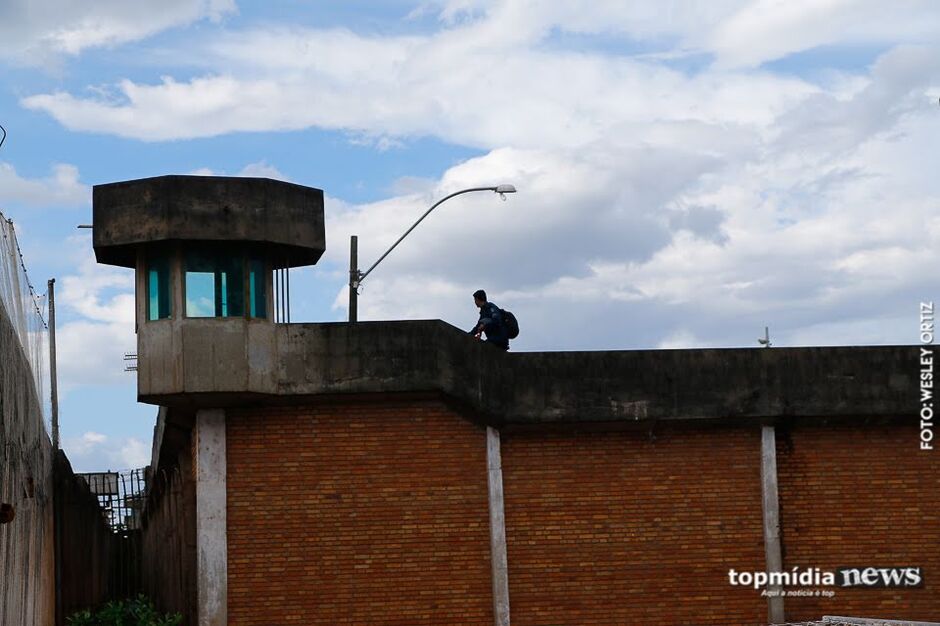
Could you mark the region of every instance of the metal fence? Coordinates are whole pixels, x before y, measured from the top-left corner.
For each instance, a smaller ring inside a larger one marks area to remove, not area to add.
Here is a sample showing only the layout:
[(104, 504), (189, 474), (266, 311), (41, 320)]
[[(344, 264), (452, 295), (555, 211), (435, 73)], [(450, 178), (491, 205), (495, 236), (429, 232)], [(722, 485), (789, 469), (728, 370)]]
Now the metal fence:
[(45, 317), (46, 297), (37, 293), (29, 279), (22, 253), (17, 240), (13, 222), (0, 211), (0, 303), (14, 327), (20, 343), (27, 357), (33, 376), (36, 394), (43, 408), (44, 417), (47, 421), (50, 413), (46, 393), (48, 388), (49, 372), (47, 365), (48, 345), (48, 327)]
[(147, 492), (148, 475), (145, 468), (128, 470), (75, 474), (85, 481), (93, 495), (97, 498), (103, 518), (113, 533), (108, 569), (108, 587), (110, 597), (114, 599), (130, 597), (141, 591), (142, 578), (141, 563), (141, 515)]
[(105, 520), (115, 534), (130, 530), (140, 530), (140, 517), (147, 486), (146, 472), (145, 468), (127, 470), (87, 473), (80, 473), (76, 475), (85, 480), (93, 494), (98, 498)]

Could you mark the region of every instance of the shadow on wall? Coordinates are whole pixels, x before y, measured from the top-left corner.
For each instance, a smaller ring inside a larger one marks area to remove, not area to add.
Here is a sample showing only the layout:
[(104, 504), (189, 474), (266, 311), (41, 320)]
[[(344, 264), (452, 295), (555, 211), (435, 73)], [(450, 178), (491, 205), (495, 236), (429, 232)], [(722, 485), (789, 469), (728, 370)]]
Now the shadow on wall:
[(0, 579), (0, 626), (20, 626), (24, 624), (49, 624), (53, 621), (55, 604), (53, 520), (52, 447), (44, 426), (42, 410), (28, 357), (21, 344), (20, 336), (6, 311), (7, 298), (0, 301), (0, 504), (5, 505), (7, 522), (0, 525), (0, 563), (3, 569)]

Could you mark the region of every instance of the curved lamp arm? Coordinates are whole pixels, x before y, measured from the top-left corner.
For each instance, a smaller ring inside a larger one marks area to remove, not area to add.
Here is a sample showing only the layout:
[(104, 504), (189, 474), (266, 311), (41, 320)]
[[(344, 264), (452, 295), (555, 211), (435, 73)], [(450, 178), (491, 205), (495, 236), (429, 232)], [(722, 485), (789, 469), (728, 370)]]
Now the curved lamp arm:
[(503, 195), (507, 193), (515, 193), (517, 189), (512, 185), (500, 185), (493, 187), (477, 187), (464, 189), (450, 194), (439, 200), (426, 211), (395, 243), (370, 267), (364, 272), (359, 272), (353, 284), (349, 285), (353, 288), (357, 288), (366, 277), (374, 270), (376, 266), (394, 250), (408, 234), (414, 230), (433, 210), (446, 201), (456, 196), (467, 193), (482, 191), (491, 191)]

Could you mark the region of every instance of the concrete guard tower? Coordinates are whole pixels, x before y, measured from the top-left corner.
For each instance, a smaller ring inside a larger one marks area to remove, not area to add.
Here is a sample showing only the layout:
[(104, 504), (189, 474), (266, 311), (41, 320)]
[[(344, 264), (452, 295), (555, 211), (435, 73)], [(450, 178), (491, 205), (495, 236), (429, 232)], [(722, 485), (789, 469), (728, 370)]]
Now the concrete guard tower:
[(276, 393), (277, 346), (274, 321), (275, 291), (272, 276), (275, 270), (315, 264), (325, 250), (323, 190), (268, 179), (171, 175), (95, 186), (93, 194), (93, 243), (98, 263), (135, 268), (138, 371), (138, 400), (167, 407), (177, 404), (220, 406), (252, 395)]
[(227, 582), (226, 407), (276, 393), (279, 356), (273, 275), (275, 270), (315, 264), (325, 250), (323, 191), (270, 179), (190, 176), (164, 176), (96, 186), (93, 193), (93, 243), (98, 263), (135, 268), (138, 371), (138, 400), (151, 404), (195, 410), (193, 466), (195, 476), (196, 610), (199, 625), (222, 626), (227, 623)]

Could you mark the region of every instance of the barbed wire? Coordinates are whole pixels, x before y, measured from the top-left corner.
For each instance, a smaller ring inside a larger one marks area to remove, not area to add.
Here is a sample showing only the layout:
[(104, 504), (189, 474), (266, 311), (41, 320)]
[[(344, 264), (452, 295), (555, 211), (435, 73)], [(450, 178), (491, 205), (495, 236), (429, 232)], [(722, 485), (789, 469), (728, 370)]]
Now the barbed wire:
[(26, 280), (25, 281), (32, 300), (35, 311), (42, 323), (44, 329), (48, 330), (48, 325), (40, 307), (38, 303), (47, 297), (49, 293), (38, 294), (30, 281), (26, 267), (24, 258), (16, 236), (13, 220), (6, 217), (0, 209), (0, 218), (9, 225), (9, 230), (19, 262), (20, 267)]
[(27, 359), (34, 383), (33, 387), (44, 417), (48, 418), (51, 407), (45, 393), (49, 383), (47, 352), (49, 344), (49, 327), (42, 308), (48, 301), (48, 294), (40, 295), (30, 281), (23, 253), (18, 242), (13, 221), (0, 212), (0, 308), (13, 327), (15, 335)]
[[(0, 219), (7, 222), (19, 260), (20, 267), (24, 275), (29, 292), (33, 301), (34, 307), (45, 329), (48, 330), (48, 325), (38, 304), (39, 300), (48, 296), (48, 293), (40, 297), (37, 293), (29, 279), (25, 264), (24, 258), (16, 236), (14, 225), (12, 219), (7, 218), (0, 209)], [(2, 136), (0, 136), (0, 147), (2, 147), (7, 137), (7, 130), (0, 124), (0, 132), (2, 132)]]

